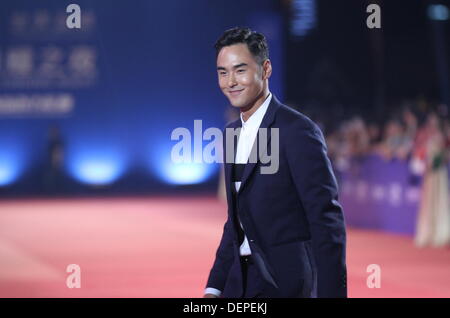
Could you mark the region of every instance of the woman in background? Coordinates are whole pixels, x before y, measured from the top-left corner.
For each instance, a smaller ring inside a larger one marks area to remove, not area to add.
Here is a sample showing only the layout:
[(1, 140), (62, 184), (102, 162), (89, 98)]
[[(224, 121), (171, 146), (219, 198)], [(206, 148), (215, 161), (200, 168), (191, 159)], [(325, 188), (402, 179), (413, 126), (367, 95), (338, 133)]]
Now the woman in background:
[(450, 244), (450, 216), (449, 193), (447, 163), (447, 150), (448, 152), (447, 138), (441, 122), (437, 114), (431, 113), (428, 117), (425, 127), (419, 134), (418, 139), (419, 143), (416, 149), (415, 157), (421, 157), (425, 164), (425, 169), (420, 206), (416, 229), (415, 244), (420, 247), (428, 245), (436, 247), (442, 246)]

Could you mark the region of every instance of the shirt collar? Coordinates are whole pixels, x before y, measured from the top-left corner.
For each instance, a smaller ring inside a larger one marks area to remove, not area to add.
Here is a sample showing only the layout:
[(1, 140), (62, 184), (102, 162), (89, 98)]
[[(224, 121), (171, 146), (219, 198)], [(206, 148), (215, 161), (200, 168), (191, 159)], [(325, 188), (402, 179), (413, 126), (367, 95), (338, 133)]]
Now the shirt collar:
[(268, 96), (265, 100), (261, 106), (244, 122), (241, 112), (240, 117), (242, 125), (242, 128), (247, 129), (247, 128), (254, 129), (258, 129), (261, 123), (269, 105), (272, 97), (273, 96), (270, 92)]

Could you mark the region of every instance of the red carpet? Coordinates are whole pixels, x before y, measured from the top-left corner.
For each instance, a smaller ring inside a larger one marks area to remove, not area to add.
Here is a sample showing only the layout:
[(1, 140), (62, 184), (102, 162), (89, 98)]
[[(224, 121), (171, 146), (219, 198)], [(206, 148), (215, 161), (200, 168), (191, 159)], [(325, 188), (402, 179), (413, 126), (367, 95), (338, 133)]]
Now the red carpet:
[[(219, 241), (226, 212), (226, 206), (214, 198), (162, 198), (71, 199), (51, 200), (0, 200), (0, 297), (200, 297)], [(450, 297), (450, 249), (418, 249), (413, 246), (411, 238), (397, 235), (348, 229), (348, 281), (350, 297)], [(369, 289), (366, 284), (367, 275), (366, 269), (369, 264), (378, 264), (381, 268), (381, 289)], [(70, 274), (65, 271), (69, 264), (78, 264), (81, 268), (81, 288), (68, 289), (66, 279)]]

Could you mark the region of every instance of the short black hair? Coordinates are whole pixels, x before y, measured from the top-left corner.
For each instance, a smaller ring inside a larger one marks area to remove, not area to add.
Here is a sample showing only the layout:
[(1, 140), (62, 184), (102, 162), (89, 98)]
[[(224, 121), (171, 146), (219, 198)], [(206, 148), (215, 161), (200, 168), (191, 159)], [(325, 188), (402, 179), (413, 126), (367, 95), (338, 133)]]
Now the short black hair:
[(223, 47), (230, 46), (236, 44), (246, 44), (249, 50), (252, 54), (257, 62), (261, 64), (267, 59), (269, 59), (269, 51), (267, 42), (265, 36), (246, 27), (234, 27), (234, 28), (226, 30), (222, 35), (216, 42), (214, 46), (216, 50), (216, 58)]

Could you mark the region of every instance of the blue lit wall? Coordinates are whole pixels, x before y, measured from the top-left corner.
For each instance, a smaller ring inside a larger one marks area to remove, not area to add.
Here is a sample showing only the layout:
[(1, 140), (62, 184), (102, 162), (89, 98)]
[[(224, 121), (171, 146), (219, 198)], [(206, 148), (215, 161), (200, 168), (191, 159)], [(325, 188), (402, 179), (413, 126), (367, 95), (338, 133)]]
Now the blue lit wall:
[[(171, 131), (177, 127), (193, 128), (194, 119), (202, 119), (204, 128), (224, 126), (227, 103), (217, 86), (213, 43), (225, 29), (238, 25), (249, 26), (267, 34), (274, 70), (271, 86), (272, 92), (283, 99), (283, 52), (281, 19), (271, 0), (227, 1), (193, 0), (189, 1), (113, 1), (77, 1), (82, 10), (82, 29), (56, 32), (57, 28), (49, 26), (59, 19), (67, 17), (65, 10), (67, 3), (60, 1), (4, 1), (0, 5), (0, 104), (4, 106), (8, 96), (33, 95), (71, 96), (71, 111), (65, 113), (28, 111), (13, 114), (0, 111), (0, 194), (16, 184), (16, 192), (33, 192), (43, 186), (49, 159), (49, 129), (56, 126), (60, 131), (60, 144), (63, 151), (63, 165), (64, 183), (69, 192), (93, 185), (128, 190), (157, 190), (168, 185), (214, 183), (220, 166), (211, 164), (173, 165), (170, 161), (170, 148), (176, 143), (170, 140)], [(10, 67), (8, 58), (9, 50), (24, 47), (32, 51), (32, 66), (22, 71), (33, 80), (11, 80), (6, 71)], [(87, 65), (87, 77), (71, 77), (76, 49), (87, 47), (94, 65)], [(23, 18), (30, 23), (35, 20), (42, 21), (42, 33), (35, 27), (33, 32), (27, 32), (29, 25), (21, 26)], [(82, 30), (84, 13), (90, 29)], [(58, 69), (69, 76), (58, 78)], [(45, 76), (54, 77), (46, 82)], [(12, 24), (16, 31), (11, 32)]]

